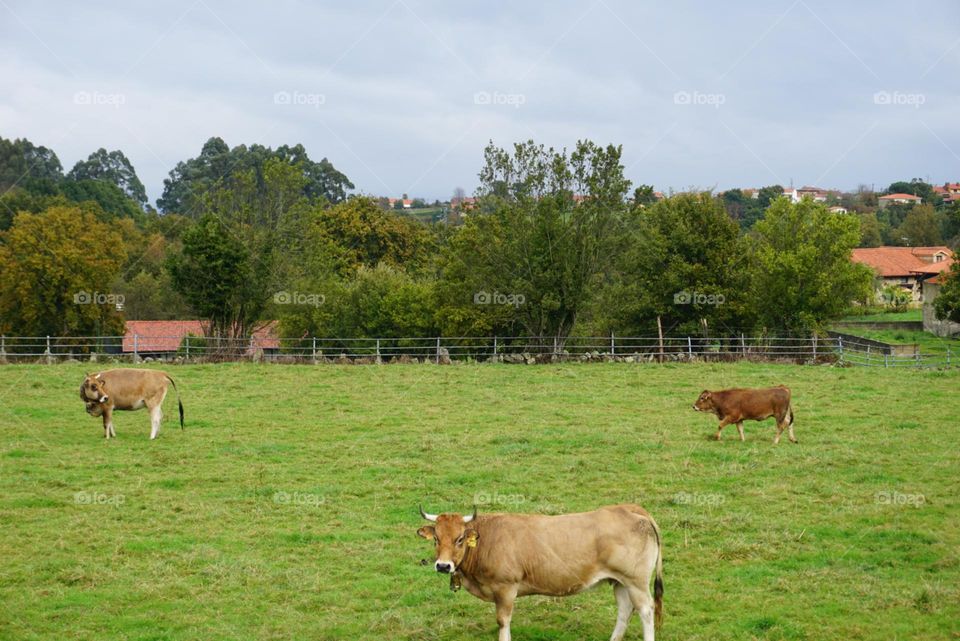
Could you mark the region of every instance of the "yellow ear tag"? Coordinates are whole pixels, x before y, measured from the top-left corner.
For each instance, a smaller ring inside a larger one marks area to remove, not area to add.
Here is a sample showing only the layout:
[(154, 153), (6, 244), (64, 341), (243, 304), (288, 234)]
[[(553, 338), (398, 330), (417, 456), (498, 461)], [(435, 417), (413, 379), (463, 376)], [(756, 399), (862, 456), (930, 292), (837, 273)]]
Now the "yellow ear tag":
[(466, 543), (467, 547), (474, 548), (477, 546), (477, 539), (476, 535), (472, 535), (467, 539)]

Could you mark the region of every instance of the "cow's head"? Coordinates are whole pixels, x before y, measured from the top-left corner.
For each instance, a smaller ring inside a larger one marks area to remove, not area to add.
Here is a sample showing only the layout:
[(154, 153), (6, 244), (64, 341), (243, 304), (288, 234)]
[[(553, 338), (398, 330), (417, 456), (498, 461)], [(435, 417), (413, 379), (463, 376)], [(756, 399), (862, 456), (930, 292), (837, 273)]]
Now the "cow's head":
[(105, 382), (102, 378), (102, 374), (94, 374), (96, 375), (87, 374), (81, 386), (80, 393), (85, 402), (104, 403), (109, 399)]
[(715, 408), (713, 402), (711, 391), (704, 390), (700, 395), (692, 408), (698, 411), (713, 412)]
[(434, 566), (436, 571), (442, 573), (453, 573), (462, 561), (468, 549), (476, 546), (479, 536), (475, 530), (466, 526), (476, 518), (477, 513), (475, 507), (472, 515), (464, 516), (458, 514), (448, 513), (436, 515), (423, 512), (421, 506), (420, 513), (424, 519), (434, 522), (434, 526), (424, 526), (418, 529), (417, 534), (426, 539), (432, 539), (435, 544), (436, 559)]

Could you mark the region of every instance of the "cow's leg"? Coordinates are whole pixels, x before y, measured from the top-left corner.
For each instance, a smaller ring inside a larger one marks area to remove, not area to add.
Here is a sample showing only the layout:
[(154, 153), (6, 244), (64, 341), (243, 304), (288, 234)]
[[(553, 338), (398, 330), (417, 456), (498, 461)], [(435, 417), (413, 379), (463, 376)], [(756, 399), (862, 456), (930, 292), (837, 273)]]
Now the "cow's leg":
[(794, 423), (792, 411), (791, 409), (788, 409), (788, 417), (784, 420), (788, 420), (788, 436), (790, 441), (794, 443), (798, 442), (795, 436), (794, 431)]
[(786, 426), (784, 422), (778, 420), (776, 425), (777, 429), (777, 432), (773, 442), (775, 445), (779, 443), (783, 432)]
[(108, 439), (116, 436), (114, 429), (112, 418), (112, 411), (109, 407), (104, 407), (102, 416), (103, 420), (105, 436)]
[(510, 625), (514, 603), (517, 590), (513, 587), (501, 591), (495, 594), (495, 600), (497, 621), (499, 628), (499, 632), (498, 641), (511, 641)]
[(618, 614), (616, 624), (611, 637), (611, 641), (621, 641), (625, 633), (630, 617), (634, 611), (633, 604), (628, 589), (625, 585), (617, 583), (614, 587), (614, 593), (618, 607)]
[(740, 421), (736, 423), (736, 425), (739, 435), (739, 437), (742, 442), (745, 441), (745, 437), (744, 432), (742, 421)]
[(654, 602), (649, 590), (643, 587), (629, 586), (629, 594), (634, 607), (639, 613), (642, 622), (643, 630), (643, 641), (654, 641)]
[(723, 428), (730, 424), (731, 421), (729, 421), (725, 418), (721, 420), (718, 426), (717, 432), (715, 436), (716, 440), (721, 440), (721, 432)]
[(152, 440), (156, 439), (160, 428), (162, 417), (162, 404), (157, 404), (149, 408), (151, 419), (151, 432), (150, 439)]

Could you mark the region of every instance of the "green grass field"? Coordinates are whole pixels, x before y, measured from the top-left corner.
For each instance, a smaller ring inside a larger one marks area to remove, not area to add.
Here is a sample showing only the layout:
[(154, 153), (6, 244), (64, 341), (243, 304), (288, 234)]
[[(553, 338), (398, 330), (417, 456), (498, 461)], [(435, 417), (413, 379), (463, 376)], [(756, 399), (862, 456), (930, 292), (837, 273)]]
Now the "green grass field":
[(904, 321), (922, 321), (922, 310), (919, 308), (908, 309), (902, 312), (885, 312), (872, 314), (858, 315), (852, 315), (842, 318), (843, 321), (862, 322), (881, 322)]
[[(824, 639), (957, 639), (960, 635), (960, 428), (960, 371), (890, 370), (746, 364), (652, 365), (604, 364), (541, 366), (480, 365), (302, 366), (227, 364), (168, 367), (183, 393), (187, 428), (175, 427), (176, 404), (168, 397), (161, 438), (151, 443), (146, 411), (117, 413), (117, 440), (104, 441), (100, 421), (86, 416), (77, 393), (84, 365), (0, 366), (3, 422), (0, 442), (0, 640), (36, 640), (495, 639), (493, 605), (448, 589), (447, 579), (420, 564), (433, 547), (416, 536), (418, 501), (429, 511), (465, 511), (476, 501), (480, 510), (557, 513), (628, 501), (645, 505), (663, 528), (665, 562), (665, 640)], [(717, 421), (690, 408), (701, 388), (777, 384), (793, 388), (798, 444), (772, 445), (773, 421), (746, 424), (747, 442), (739, 442), (732, 426), (721, 443), (709, 440)], [(520, 598), (512, 622), (516, 641), (608, 639), (616, 616), (612, 589), (605, 586), (568, 599)], [(639, 619), (633, 618), (627, 639), (640, 639)]]

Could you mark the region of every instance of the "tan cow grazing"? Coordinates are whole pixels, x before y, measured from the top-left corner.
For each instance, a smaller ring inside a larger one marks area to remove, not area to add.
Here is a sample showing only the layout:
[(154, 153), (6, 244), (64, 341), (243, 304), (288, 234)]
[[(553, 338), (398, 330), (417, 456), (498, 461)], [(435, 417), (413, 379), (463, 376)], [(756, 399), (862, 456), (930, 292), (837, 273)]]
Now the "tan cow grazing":
[[(451, 589), (457, 590), (461, 585), (478, 598), (495, 603), (500, 641), (510, 641), (510, 625), (515, 598), (526, 595), (569, 596), (603, 583), (612, 584), (619, 614), (610, 641), (622, 639), (632, 612), (639, 611), (643, 627), (643, 641), (654, 641), (655, 622), (659, 627), (662, 613), (662, 543), (659, 528), (651, 516), (638, 505), (626, 504), (604, 507), (591, 512), (552, 516), (525, 514), (489, 514), (464, 516), (452, 513), (433, 515), (420, 511), (421, 516), (436, 525), (420, 527), (418, 535), (435, 543), (435, 571), (451, 575)], [(649, 584), (655, 575), (654, 594), (650, 595)]]
[(718, 391), (703, 391), (693, 406), (696, 411), (715, 413), (720, 420), (716, 435), (717, 440), (721, 440), (721, 431), (728, 424), (736, 423), (741, 442), (745, 440), (742, 422), (747, 419), (761, 421), (774, 416), (776, 422), (777, 432), (773, 442), (778, 445), (783, 431), (787, 428), (790, 441), (797, 443), (794, 433), (794, 415), (791, 400), (791, 390), (785, 386), (781, 385), (773, 388), (753, 389), (737, 388)]
[[(162, 416), (162, 405), (168, 390), (168, 382), (176, 388), (175, 382), (164, 372), (157, 370), (122, 368), (104, 371), (93, 375), (87, 374), (80, 388), (80, 397), (85, 403), (87, 412), (94, 417), (103, 416), (104, 434), (105, 438), (116, 437), (112, 419), (114, 410), (136, 410), (145, 407), (151, 412), (151, 440), (155, 439), (159, 432)], [(178, 390), (177, 395), (181, 429), (183, 429), (184, 413)]]

